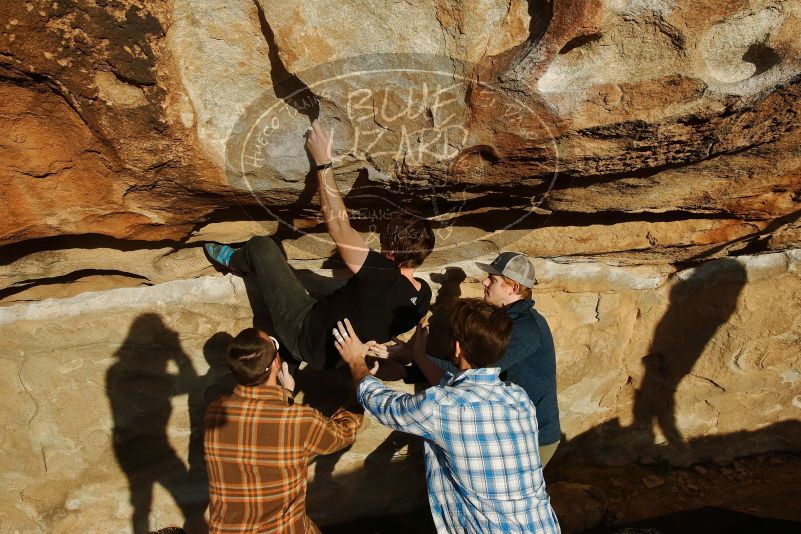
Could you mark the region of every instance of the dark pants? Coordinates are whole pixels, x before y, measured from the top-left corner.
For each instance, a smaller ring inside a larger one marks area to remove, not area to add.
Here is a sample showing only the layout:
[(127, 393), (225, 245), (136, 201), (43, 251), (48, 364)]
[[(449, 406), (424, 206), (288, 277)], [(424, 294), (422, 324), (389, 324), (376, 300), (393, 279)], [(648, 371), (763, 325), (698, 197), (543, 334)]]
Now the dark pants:
[(261, 294), (269, 312), (275, 331), (268, 333), (277, 337), (297, 360), (303, 360), (299, 348), (299, 340), (304, 319), (316, 301), (307, 292), (296, 276), (276, 243), (267, 237), (257, 236), (252, 238), (232, 255), (229, 268), (242, 276), (256, 273)]

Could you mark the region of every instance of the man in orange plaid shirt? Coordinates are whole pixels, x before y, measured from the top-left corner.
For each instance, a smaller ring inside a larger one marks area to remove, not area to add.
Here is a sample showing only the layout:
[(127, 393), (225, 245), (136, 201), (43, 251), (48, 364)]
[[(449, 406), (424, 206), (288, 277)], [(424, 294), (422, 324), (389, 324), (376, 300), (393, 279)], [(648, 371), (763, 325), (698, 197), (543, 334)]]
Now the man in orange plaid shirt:
[(292, 533), (320, 532), (306, 513), (307, 470), (310, 460), (317, 455), (333, 453), (353, 443), (363, 418), (360, 408), (341, 409), (329, 419), (313, 408), (293, 403), (286, 388), (293, 389), (294, 384), (278, 354), (278, 341), (262, 332), (249, 327), (237, 335), (229, 349), (228, 365), (238, 384), (231, 395), (222, 396), (211, 403), (205, 415), (204, 434), (205, 455), (208, 469), (210, 501), (210, 533), (260, 533), (269, 532)]

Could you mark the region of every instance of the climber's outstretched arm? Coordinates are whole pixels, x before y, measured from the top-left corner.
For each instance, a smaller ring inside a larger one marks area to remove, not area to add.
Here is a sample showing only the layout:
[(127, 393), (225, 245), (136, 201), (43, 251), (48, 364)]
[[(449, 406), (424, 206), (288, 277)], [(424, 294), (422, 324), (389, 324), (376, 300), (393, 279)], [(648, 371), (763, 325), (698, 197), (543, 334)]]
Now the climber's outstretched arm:
[(320, 200), (322, 208), (322, 213), (328, 232), (334, 241), (341, 257), (353, 273), (358, 272), (366, 259), (369, 249), (363, 238), (351, 227), (346, 209), (340, 192), (333, 175), (331, 154), (333, 139), (333, 131), (325, 133), (316, 119), (312, 124), (306, 142), (306, 147), (313, 161), (318, 179)]

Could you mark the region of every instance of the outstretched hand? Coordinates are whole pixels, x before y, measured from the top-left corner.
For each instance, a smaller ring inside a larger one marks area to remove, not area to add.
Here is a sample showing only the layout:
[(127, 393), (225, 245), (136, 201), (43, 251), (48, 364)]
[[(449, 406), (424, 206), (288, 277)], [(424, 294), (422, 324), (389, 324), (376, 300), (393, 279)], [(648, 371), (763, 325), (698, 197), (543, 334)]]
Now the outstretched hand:
[(380, 358), (387, 358), (389, 355), (389, 347), (385, 344), (381, 344), (374, 341), (369, 341), (365, 343), (368, 345), (369, 350), (368, 354)]
[(373, 341), (369, 341), (366, 343), (361, 342), (354, 330), (350, 321), (346, 318), (344, 322), (338, 321), (337, 326), (333, 331), (335, 342), (335, 346), (343, 360), (350, 366), (354, 379), (358, 381), (368, 374), (375, 374), (378, 370), (380, 364), (376, 361), (372, 369), (368, 369), (365, 358), (369, 351), (378, 344)]
[(316, 166), (327, 163), (332, 162), (333, 128), (328, 132), (324, 131), (319, 121), (315, 118), (308, 130), (305, 146)]
[(343, 321), (337, 321), (337, 327), (333, 331), (336, 347), (344, 361), (348, 363), (364, 359), (370, 348), (367, 343), (362, 343), (356, 334), (348, 318)]
[(402, 365), (407, 365), (416, 359), (425, 355), (425, 352), (429, 330), (428, 325), (423, 326), (421, 321), (417, 326), (413, 335), (408, 342), (403, 342), (397, 338), (393, 338), (394, 345), (387, 347), (388, 358)]

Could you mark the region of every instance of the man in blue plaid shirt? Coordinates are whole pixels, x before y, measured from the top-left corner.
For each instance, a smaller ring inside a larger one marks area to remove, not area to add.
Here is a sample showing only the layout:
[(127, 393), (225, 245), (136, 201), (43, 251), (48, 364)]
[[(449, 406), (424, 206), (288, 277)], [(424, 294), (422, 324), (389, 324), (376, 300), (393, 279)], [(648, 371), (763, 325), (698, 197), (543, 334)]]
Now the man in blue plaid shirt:
[(423, 437), (430, 506), (438, 532), (497, 533), (560, 533), (560, 527), (546, 491), (537, 444), (537, 423), (535, 409), (523, 388), (499, 381), (499, 369), (491, 367), (504, 354), (511, 330), (511, 321), (505, 312), (478, 299), (461, 299), (454, 305), (450, 321), (455, 350), (454, 363), (460, 371), (457, 375), (447, 373), (424, 356), (427, 329), (419, 327), (411, 343), (418, 363), (433, 387), (415, 395), (394, 391), (372, 376), (364, 358), (373, 342), (362, 343), (347, 320), (334, 331), (337, 349), (350, 367), (356, 385), (359, 402), (380, 422), (394, 429)]

